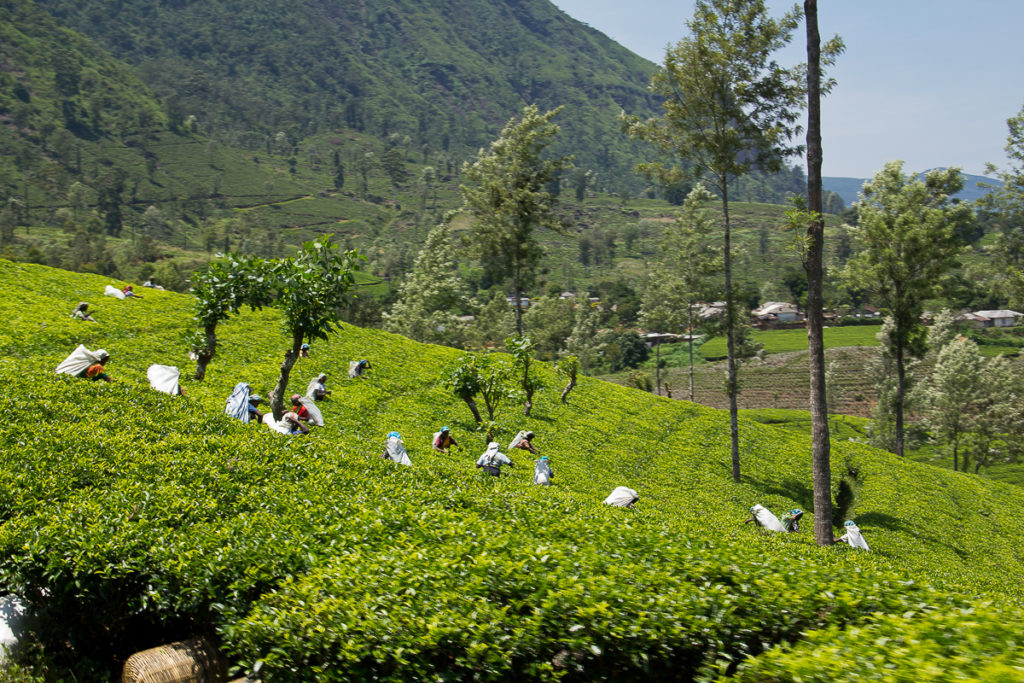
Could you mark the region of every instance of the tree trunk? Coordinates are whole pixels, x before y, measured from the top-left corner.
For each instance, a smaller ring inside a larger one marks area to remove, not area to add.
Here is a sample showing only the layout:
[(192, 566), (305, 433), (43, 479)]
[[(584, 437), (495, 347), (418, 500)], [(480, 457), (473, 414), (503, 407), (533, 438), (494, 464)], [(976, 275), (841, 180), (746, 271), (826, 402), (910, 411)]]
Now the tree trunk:
[(690, 402), (694, 402), (694, 364), (693, 341), (693, 304), (688, 302), (687, 306), (688, 322), (689, 352), (689, 398)]
[(196, 371), (194, 377), (195, 381), (202, 381), (205, 377), (206, 369), (208, 365), (215, 353), (216, 345), (216, 323), (205, 326), (204, 331), (206, 341), (204, 349), (200, 350), (197, 354), (197, 362)]
[[(895, 351), (895, 358), (897, 374), (897, 384), (895, 426), (896, 454), (901, 457), (904, 455), (904, 388), (905, 382), (904, 349), (901, 342), (897, 341)], [(897, 329), (897, 340), (901, 340), (900, 334), (901, 330)]]
[(660, 343), (655, 345), (656, 347), (656, 394), (659, 395), (661, 394), (660, 364)]
[(517, 335), (521, 337), (523, 333), (522, 322), (522, 316), (520, 296), (520, 276), (519, 278), (518, 267), (513, 278), (514, 290), (515, 318)]
[(576, 385), (576, 379), (573, 375), (566, 386), (563, 390), (561, 396), (561, 403), (567, 404), (567, 398), (569, 394)]
[(814, 215), (807, 228), (808, 248), (805, 265), (808, 281), (808, 338), (810, 369), (810, 395), (812, 426), (812, 463), (815, 542), (820, 545), (833, 544), (830, 454), (830, 442), (825, 374), (825, 352), (823, 340), (823, 249), (822, 182), (821, 175), (822, 157), (820, 107), (820, 38), (818, 28), (816, 0), (804, 0), (807, 38), (808, 115), (807, 144), (808, 209)]
[(273, 414), (275, 420), (281, 420), (285, 412), (284, 399), (286, 393), (291, 371), (299, 355), (302, 342), (302, 333), (297, 333), (293, 335), (293, 346), (285, 353), (285, 359), (280, 368), (280, 373), (278, 381), (275, 387), (270, 394), (271, 406)]
[(481, 424), (483, 422), (477, 406), (473, 398), (471, 397), (463, 397), (463, 399), (466, 404), (471, 411), (477, 424)]
[(728, 205), (727, 177), (722, 177), (721, 183), (724, 224), (724, 263), (726, 314), (727, 359), (728, 376), (727, 383), (729, 401), (732, 474), (734, 481), (740, 482), (740, 471), (738, 425), (738, 409), (737, 400), (738, 388), (735, 349), (735, 316), (732, 285), (730, 219)]
[(534, 390), (531, 382), (529, 376), (530, 363), (532, 359), (528, 358), (524, 358), (524, 363), (522, 385), (525, 397), (524, 406), (524, 416), (530, 416), (532, 408), (532, 397), (534, 394)]

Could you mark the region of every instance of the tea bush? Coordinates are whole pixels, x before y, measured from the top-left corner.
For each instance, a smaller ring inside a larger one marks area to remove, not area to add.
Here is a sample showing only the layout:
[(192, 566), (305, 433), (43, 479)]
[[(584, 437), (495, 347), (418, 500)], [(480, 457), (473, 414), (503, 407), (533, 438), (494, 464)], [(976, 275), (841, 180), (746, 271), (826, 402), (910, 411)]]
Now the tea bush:
[[(9, 325), (1, 333), (0, 420), (0, 591), (15, 593), (39, 610), (38, 638), (68, 671), (111, 667), (134, 650), (197, 633), (217, 635), (231, 661), (244, 669), (261, 660), (263, 680), (495, 680), (692, 679), (760, 672), (800, 671), (800, 649), (822, 643), (822, 633), (872, 652), (870, 635), (973, 627), (972, 613), (988, 615), (975, 635), (984, 644), (998, 616), (1013, 633), (1021, 628), (1020, 587), (1021, 489), (905, 461), (856, 443), (834, 443), (832, 484), (855, 492), (848, 514), (862, 527), (873, 552), (815, 547), (809, 533), (774, 536), (742, 524), (751, 505), (811, 510), (809, 440), (799, 433), (741, 420), (743, 482), (731, 482), (727, 417), (720, 412), (581, 377), (568, 405), (558, 401), (563, 382), (548, 364), (536, 364), (541, 383), (530, 418), (515, 410), (498, 411), (496, 424), (481, 427), (438, 379), (461, 353), (347, 325), (296, 363), (292, 389), (302, 394), (308, 379), (324, 371), (333, 396), (320, 404), (327, 424), (305, 437), (289, 437), (226, 418), (222, 408), (235, 383), (245, 380), (264, 396), (277, 376), (284, 336), (276, 310), (244, 312), (219, 328), (219, 356), (202, 383), (184, 381), (185, 397), (152, 392), (144, 376), (150, 362), (188, 366), (183, 335), (191, 323), (189, 296), (146, 291), (142, 301), (103, 299), (104, 278), (0, 261), (0, 292), (10, 304)], [(499, 479), (482, 476), (474, 466), (489, 426), (504, 447), (519, 428), (536, 431), (536, 445), (553, 461), (554, 487), (532, 486), (529, 454), (509, 453), (517, 466)], [(111, 385), (54, 375), (53, 369), (78, 343), (111, 351)], [(387, 432), (401, 432), (414, 466), (405, 469), (380, 457)], [(641, 497), (635, 510), (606, 507), (600, 501), (620, 484), (636, 489)], [(464, 447), (444, 455), (430, 449), (430, 437), (443, 424)], [(934, 655), (956, 657), (965, 670), (985, 671), (984, 653), (937, 649)], [(98, 323), (75, 322), (67, 316), (79, 299), (92, 303)], [(346, 380), (347, 362), (364, 357), (373, 363), (365, 378)], [(913, 657), (893, 658), (891, 670), (913, 672)]]
[(844, 630), (834, 626), (818, 631), (810, 631), (798, 645), (778, 648), (741, 665), (740, 672), (733, 680), (766, 683), (800, 682), (811, 683), (911, 680), (923, 682), (984, 681), (1020, 681), (1024, 675), (1024, 614), (985, 603), (973, 606), (929, 611), (924, 614), (903, 615), (887, 614), (869, 625)]

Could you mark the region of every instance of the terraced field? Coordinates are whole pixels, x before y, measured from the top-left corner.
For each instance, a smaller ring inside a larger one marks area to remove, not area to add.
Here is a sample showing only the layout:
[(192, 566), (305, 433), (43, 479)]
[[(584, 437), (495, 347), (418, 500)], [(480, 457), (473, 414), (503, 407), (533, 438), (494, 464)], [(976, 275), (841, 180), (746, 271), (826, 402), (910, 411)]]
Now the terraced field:
[[(807, 351), (792, 351), (767, 355), (762, 359), (754, 359), (741, 363), (740, 378), (742, 390), (738, 400), (740, 409), (780, 408), (806, 410), (809, 404), (809, 371)], [(868, 360), (876, 351), (868, 347), (846, 347), (826, 350), (826, 361), (838, 363), (837, 383), (841, 388), (840, 398), (836, 402), (835, 413), (865, 417), (870, 415), (875, 393), (874, 387), (864, 368)], [(696, 365), (694, 373), (695, 402), (715, 408), (728, 408), (728, 397), (724, 390), (725, 362), (715, 362)], [(662, 370), (663, 381), (668, 381), (673, 398), (688, 398), (689, 368), (667, 368)], [(625, 383), (624, 376), (612, 380)]]

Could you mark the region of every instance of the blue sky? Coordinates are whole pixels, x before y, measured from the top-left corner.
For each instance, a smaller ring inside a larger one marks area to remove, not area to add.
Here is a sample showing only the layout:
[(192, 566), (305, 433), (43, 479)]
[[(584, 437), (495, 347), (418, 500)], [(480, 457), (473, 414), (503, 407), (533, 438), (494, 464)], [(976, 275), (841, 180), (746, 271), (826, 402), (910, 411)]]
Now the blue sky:
[[(832, 72), (839, 84), (823, 104), (824, 175), (869, 178), (889, 160), (903, 159), (906, 171), (921, 171), (940, 166), (960, 166), (967, 173), (982, 174), (986, 161), (1005, 167), (1006, 119), (1020, 111), (1024, 100), (1024, 41), (1019, 36), (1024, 23), (1024, 3), (1019, 0), (976, 0), (970, 3), (951, 0), (819, 0), (819, 28), (823, 39), (839, 33), (847, 48)], [(687, 35), (685, 22), (692, 14), (693, 0), (552, 0), (559, 8), (645, 58), (661, 64), (666, 46)], [(779, 56), (785, 65), (805, 60), (804, 29), (800, 28), (792, 46)], [(776, 17), (793, 3), (767, 0)]]

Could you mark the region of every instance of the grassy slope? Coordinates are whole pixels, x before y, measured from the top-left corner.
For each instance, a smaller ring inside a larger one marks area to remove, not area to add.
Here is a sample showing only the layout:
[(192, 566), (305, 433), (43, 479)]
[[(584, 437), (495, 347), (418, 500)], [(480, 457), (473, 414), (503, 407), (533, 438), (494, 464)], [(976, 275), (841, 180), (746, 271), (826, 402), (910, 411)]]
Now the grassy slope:
[[(320, 371), (330, 372), (335, 394), (324, 410), (329, 426), (301, 441), (224, 419), (221, 406), (236, 381), (247, 380), (263, 395), (272, 386), (284, 341), (273, 310), (247, 314), (223, 326), (219, 353), (204, 384), (185, 383), (188, 396), (174, 399), (148, 390), (144, 370), (152, 361), (189, 368), (179, 338), (188, 321), (189, 298), (171, 293), (148, 293), (144, 301), (116, 301), (98, 296), (107, 279), (0, 261), (0, 289), (8, 303), (8, 327), (0, 333), (3, 424), (0, 435), (9, 448), (0, 470), (0, 586), (36, 600), (45, 587), (62, 656), (76, 660), (103, 651), (115, 660), (132, 648), (216, 628), (230, 656), (244, 663), (261, 657), (280, 678), (377, 676), (398, 679), (448, 670), (454, 678), (526, 676), (537, 678), (666, 675), (684, 679), (720, 657), (737, 657), (806, 630), (867, 620), (887, 611), (910, 623), (923, 610), (974, 595), (1016, 602), (1024, 557), (1020, 551), (1022, 490), (892, 457), (856, 443), (834, 444), (834, 485), (845, 477), (858, 494), (851, 510), (875, 550), (870, 554), (815, 548), (808, 533), (770, 538), (740, 524), (755, 501), (772, 508), (811, 507), (809, 446), (804, 436), (744, 420), (741, 424), (744, 476), (740, 485), (730, 482), (727, 415), (584, 378), (566, 407), (556, 403), (561, 380), (544, 368), (547, 385), (528, 420), (510, 405), (502, 409), (498, 433), (505, 444), (517, 428), (531, 427), (554, 462), (556, 487), (530, 487), (528, 459), (501, 481), (482, 480), (471, 465), (485, 444), (464, 409), (436, 386), (438, 373), (458, 352), (347, 326), (296, 368), (293, 389)], [(52, 375), (52, 368), (78, 343), (112, 350), (114, 385), (95, 384)], [(402, 431), (415, 467), (401, 470), (375, 457), (390, 429)], [(428, 451), (429, 436), (442, 424), (450, 424), (466, 450), (445, 457)], [(599, 502), (618, 484), (638, 489), (642, 498), (636, 511), (605, 508)], [(376, 367), (363, 383), (339, 380), (349, 359), (370, 358)], [(75, 323), (66, 316), (78, 299), (94, 302), (98, 324)], [(1022, 616), (1005, 603), (997, 618), (1015, 624)], [(923, 582), (938, 586), (942, 593), (920, 593)]]

